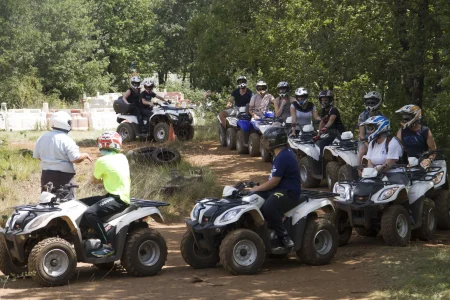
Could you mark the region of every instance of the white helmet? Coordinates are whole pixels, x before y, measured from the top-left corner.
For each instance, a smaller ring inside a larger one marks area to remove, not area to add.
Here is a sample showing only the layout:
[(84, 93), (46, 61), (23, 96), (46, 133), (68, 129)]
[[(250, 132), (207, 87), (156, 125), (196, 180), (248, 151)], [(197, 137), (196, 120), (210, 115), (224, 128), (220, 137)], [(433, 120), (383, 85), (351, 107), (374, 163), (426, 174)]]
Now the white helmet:
[(71, 116), (68, 112), (64, 111), (59, 111), (55, 113), (50, 117), (50, 127), (54, 129), (62, 130), (63, 131), (68, 132), (71, 130), (71, 126), (72, 118)]
[(145, 79), (147, 80), (144, 80), (143, 84), (144, 88), (149, 87), (154, 88), (155, 85), (153, 81), (149, 79)]
[(238, 88), (242, 89), (247, 87), (247, 78), (244, 76), (240, 76), (237, 78), (237, 82)]
[(369, 112), (372, 111), (376, 110), (382, 103), (382, 99), (381, 94), (375, 91), (371, 91), (364, 96), (364, 101), (366, 108)]
[(141, 79), (137, 76), (133, 76), (130, 80), (131, 88), (136, 89), (140, 87)]
[(308, 97), (308, 93), (307, 89), (306, 89), (302, 87), (301, 87), (297, 89), (296, 88), (295, 95), (297, 96), (301, 96)]

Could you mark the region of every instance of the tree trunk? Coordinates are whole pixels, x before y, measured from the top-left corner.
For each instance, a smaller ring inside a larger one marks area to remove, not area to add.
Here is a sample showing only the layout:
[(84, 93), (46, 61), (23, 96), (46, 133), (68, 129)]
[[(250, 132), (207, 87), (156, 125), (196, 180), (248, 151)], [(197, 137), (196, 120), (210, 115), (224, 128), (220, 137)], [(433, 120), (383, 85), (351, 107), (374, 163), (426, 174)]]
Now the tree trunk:
[(158, 85), (164, 85), (165, 81), (164, 72), (160, 70), (157, 71), (158, 77)]

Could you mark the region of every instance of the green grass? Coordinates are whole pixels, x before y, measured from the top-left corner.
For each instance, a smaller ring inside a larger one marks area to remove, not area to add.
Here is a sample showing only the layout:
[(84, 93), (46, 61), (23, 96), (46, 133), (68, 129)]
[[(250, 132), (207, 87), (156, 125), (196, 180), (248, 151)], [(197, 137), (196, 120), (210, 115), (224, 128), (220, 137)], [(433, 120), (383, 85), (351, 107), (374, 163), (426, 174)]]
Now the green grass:
[[(18, 144), (22, 143), (24, 144), (32, 142), (32, 143), (36, 142), (39, 137), (49, 131), (24, 131), (10, 132), (0, 131), (0, 140), (10, 144), (14, 143)], [(69, 134), (70, 137), (76, 141), (79, 146), (84, 147), (91, 147), (96, 145), (96, 140), (102, 133), (102, 131), (71, 131)]]
[(430, 299), (450, 299), (450, 249), (439, 246), (419, 246), (412, 244), (411, 246), (403, 248), (398, 248), (382, 257), (380, 263), (376, 264), (374, 270), (377, 286), (381, 287), (378, 291), (374, 292), (370, 295), (370, 299), (393, 299), (404, 300), (417, 299), (421, 300)]

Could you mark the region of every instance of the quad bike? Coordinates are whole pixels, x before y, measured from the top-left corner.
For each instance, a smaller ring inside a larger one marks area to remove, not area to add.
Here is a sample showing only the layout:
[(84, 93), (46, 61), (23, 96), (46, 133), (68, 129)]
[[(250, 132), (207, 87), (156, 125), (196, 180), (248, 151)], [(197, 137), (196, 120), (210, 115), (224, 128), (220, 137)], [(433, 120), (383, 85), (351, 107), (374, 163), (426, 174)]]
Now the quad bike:
[(225, 146), (230, 150), (236, 149), (236, 130), (238, 119), (242, 116), (248, 115), (246, 107), (235, 107), (230, 115), (226, 119), (226, 128), (223, 127), (219, 116), (217, 116), (219, 123), (219, 138), (221, 146)]
[[(356, 166), (356, 151), (353, 156), (353, 149), (357, 148), (352, 140), (353, 134), (350, 132), (345, 132), (334, 140), (331, 146), (325, 147), (323, 157), (320, 157), (320, 150), (313, 138), (316, 134), (312, 125), (305, 125), (298, 136), (289, 137), (288, 141), (291, 148), (296, 154), (300, 170), (302, 186), (308, 188), (318, 187), (327, 174), (327, 171), (332, 171), (329, 177), (328, 184), (328, 188), (332, 191), (334, 182), (336, 179), (340, 164), (348, 162)], [(327, 138), (329, 134), (322, 134), (319, 139)], [(327, 166), (331, 163), (330, 167)]]
[(132, 142), (138, 137), (149, 138), (153, 138), (156, 142), (161, 143), (167, 141), (169, 136), (170, 125), (173, 126), (174, 132), (178, 139), (185, 141), (192, 140), (194, 136), (193, 117), (189, 109), (171, 106), (169, 102), (162, 104), (155, 104), (151, 115), (148, 119), (144, 119), (144, 125), (148, 128), (148, 132), (141, 132), (138, 124), (137, 117), (129, 112), (130, 108), (128, 104), (124, 103), (121, 97), (114, 102), (114, 108), (117, 115), (117, 121), (119, 124), (117, 131), (121, 136), (124, 142)]
[[(432, 238), (436, 229), (435, 204), (430, 198), (434, 190), (434, 184), (438, 178), (436, 174), (431, 174), (413, 170), (405, 171), (409, 180), (409, 185), (398, 184), (390, 182), (373, 168), (364, 168), (361, 179), (356, 181), (343, 180), (336, 183), (334, 187), (334, 192), (340, 195), (334, 198), (335, 212), (326, 214), (325, 218), (333, 222), (338, 229), (339, 235), (339, 245), (347, 244), (351, 236), (354, 227), (359, 235), (376, 237), (380, 231), (387, 245), (396, 246), (407, 246), (412, 236), (427, 241)], [(398, 165), (393, 167), (406, 169), (407, 165)]]
[(256, 183), (250, 182), (247, 183), (239, 183), (233, 187), (227, 185), (224, 189), (222, 199), (215, 199), (211, 198), (198, 201), (191, 213), (190, 218), (186, 219), (187, 229), (181, 243), (181, 253), (184, 260), (192, 267), (198, 269), (215, 267), (220, 262), (227, 271), (234, 275), (254, 274), (260, 271), (267, 255), (278, 257), (287, 256), (290, 252), (295, 252), (300, 261), (310, 265), (321, 265), (329, 263), (336, 253), (338, 238), (337, 231), (333, 224), (326, 220), (318, 218), (316, 211), (320, 209), (329, 212), (333, 211), (332, 202), (327, 199), (335, 194), (315, 191), (302, 191), (303, 202), (285, 214), (284, 219), (284, 225), (295, 245), (292, 249), (283, 247), (274, 230), (268, 227), (260, 210), (265, 201), (260, 195), (247, 193), (243, 191), (245, 187), (252, 187)]
[(263, 159), (270, 161), (271, 159), (270, 153), (266, 147), (264, 146), (264, 142), (261, 138), (262, 134), (270, 127), (281, 127), (281, 119), (275, 118), (273, 112), (268, 111), (264, 113), (264, 117), (260, 119), (253, 119), (249, 114), (247, 118), (240, 118), (237, 123), (237, 132), (236, 149), (239, 154), (245, 154), (249, 153), (249, 155), (255, 157), (260, 155), (262, 150), (264, 155)]
[[(92, 256), (91, 252), (101, 247), (101, 243), (92, 230), (85, 225), (82, 217), (88, 206), (77, 200), (64, 200), (63, 195), (77, 185), (65, 185), (54, 194), (47, 192), (42, 192), (39, 205), (17, 206), (6, 223), (6, 227), (0, 230), (0, 271), (7, 275), (19, 275), (26, 272), (38, 283), (43, 286), (51, 286), (67, 284), (74, 273), (78, 262), (92, 263), (97, 267), (103, 269), (113, 269), (115, 261), (120, 260), (122, 265), (131, 276), (144, 276), (155, 275), (161, 270), (165, 263), (167, 255), (167, 245), (160, 233), (148, 226), (147, 219), (152, 218), (158, 222), (164, 222), (158, 207), (170, 205), (168, 203), (136, 199), (132, 199), (129, 207), (118, 213), (102, 218), (109, 238), (116, 253), (108, 257), (100, 258)], [(48, 190), (52, 190), (53, 186), (50, 182), (47, 186)]]

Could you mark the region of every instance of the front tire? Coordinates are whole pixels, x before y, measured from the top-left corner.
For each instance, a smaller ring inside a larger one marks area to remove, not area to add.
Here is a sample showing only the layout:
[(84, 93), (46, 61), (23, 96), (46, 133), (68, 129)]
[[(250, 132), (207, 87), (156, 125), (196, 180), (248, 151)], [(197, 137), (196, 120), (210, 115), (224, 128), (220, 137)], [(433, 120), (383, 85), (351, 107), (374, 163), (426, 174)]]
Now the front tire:
[(251, 133), (249, 137), (249, 146), (248, 144), (249, 152), (250, 156), (255, 157), (259, 156), (260, 154), (260, 136), (256, 133)]
[(352, 230), (353, 230), (350, 224), (348, 214), (343, 210), (336, 208), (336, 210), (332, 213), (326, 213), (323, 218), (329, 221), (336, 227), (338, 234), (339, 238), (338, 239), (338, 246), (342, 246), (346, 245), (349, 241), (352, 235)]
[(437, 226), (437, 222), (435, 212), (436, 212), (435, 207), (435, 203), (431, 199), (425, 198), (423, 205), (423, 210), (422, 223), (420, 228), (413, 230), (413, 236), (417, 236), (420, 240), (425, 241), (430, 241), (433, 237)]
[(6, 245), (1, 241), (0, 242), (0, 271), (6, 276), (16, 277), (20, 277), (26, 275), (27, 271), (28, 270), (26, 265), (22, 266), (15, 263), (11, 259), (7, 251)]
[(136, 140), (136, 132), (135, 132), (132, 124), (127, 122), (124, 122), (118, 125), (117, 131), (122, 138), (122, 141), (123, 143), (132, 142)]
[(261, 138), (260, 141), (260, 147), (262, 160), (265, 162), (272, 162), (273, 158), (271, 153), (270, 153), (269, 149), (266, 148), (263, 138)]
[(224, 268), (233, 275), (247, 275), (254, 274), (260, 271), (265, 259), (265, 248), (262, 240), (259, 235), (252, 231), (247, 229), (239, 229), (229, 233), (223, 240), (220, 247), (220, 260)]
[(153, 135), (154, 138), (157, 143), (162, 143), (167, 141), (168, 139), (170, 127), (169, 124), (162, 122), (155, 125)]
[(185, 262), (195, 269), (200, 269), (211, 268), (215, 267), (220, 260), (219, 254), (219, 250), (215, 249), (211, 251), (200, 249), (197, 247), (193, 233), (188, 229), (183, 236), (181, 243), (181, 254)]
[(122, 266), (126, 269), (127, 273), (133, 276), (139, 277), (155, 275), (160, 272), (160, 271), (165, 264), (167, 257), (167, 247), (166, 242), (159, 232), (150, 228), (141, 228), (132, 232), (128, 237), (124, 247), (124, 252), (121, 261)]
[(448, 190), (442, 190), (438, 191), (434, 199), (436, 209), (435, 209), (437, 221), (437, 225), (439, 229), (447, 230), (450, 229), (450, 194)]
[(333, 190), (334, 185), (338, 180), (338, 172), (340, 167), (338, 162), (334, 161), (330, 161), (326, 166), (326, 172), (328, 189), (331, 191)]
[(353, 181), (357, 179), (357, 175), (356, 177), (355, 174), (354, 170), (350, 165), (346, 164), (340, 167), (338, 171), (338, 181), (345, 180), (349, 181)]
[(228, 128), (226, 131), (226, 145), (229, 150), (235, 150), (236, 148), (236, 130), (233, 128)]
[(243, 130), (239, 130), (237, 133), (236, 144), (236, 149), (239, 154), (248, 154), (249, 148), (248, 150), (248, 146), (245, 146), (245, 139), (244, 134), (245, 134)]
[(335, 255), (338, 247), (338, 233), (334, 225), (326, 219), (308, 218), (305, 230), (301, 247), (296, 253), (299, 260), (310, 265), (321, 265), (328, 264)]
[(411, 228), (410, 217), (408, 212), (403, 206), (399, 205), (392, 205), (387, 208), (384, 212), (382, 216), (381, 223), (381, 230), (383, 238), (388, 245), (393, 246), (407, 246), (411, 238)]
[(43, 240), (34, 246), (29, 256), (29, 271), (32, 275), (32, 279), (42, 286), (55, 286), (67, 284), (74, 273), (77, 265), (77, 257), (74, 249), (68, 241), (60, 238), (48, 238)]
[(299, 160), (298, 164), (300, 169), (301, 181), (302, 186), (306, 188), (311, 188), (319, 186), (321, 180), (313, 177), (312, 172), (312, 167), (307, 156), (304, 157)]

